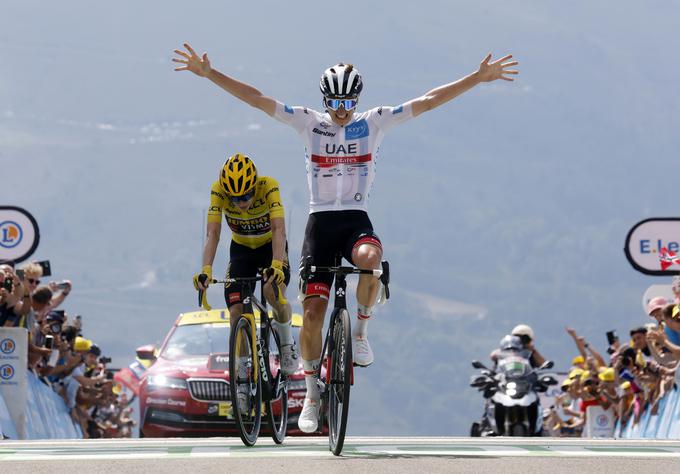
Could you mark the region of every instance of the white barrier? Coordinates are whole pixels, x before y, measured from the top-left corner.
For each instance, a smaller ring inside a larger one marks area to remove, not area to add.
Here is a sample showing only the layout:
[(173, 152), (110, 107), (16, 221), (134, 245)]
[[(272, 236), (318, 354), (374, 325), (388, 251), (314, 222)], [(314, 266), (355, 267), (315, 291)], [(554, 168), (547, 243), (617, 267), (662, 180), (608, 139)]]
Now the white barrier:
[(19, 436), (17, 432), (10, 414), (9, 410), (6, 405), (4, 399), (0, 393), (0, 439), (19, 439)]
[(83, 437), (80, 428), (74, 424), (70, 416), (69, 410), (62, 398), (49, 387), (38, 379), (32, 372), (28, 372), (27, 378), (28, 382), (27, 413), (26, 425), (27, 431), (27, 439), (74, 439)]
[(25, 328), (9, 328), (1, 327), (0, 332), (0, 395), (3, 399), (13, 423), (17, 436), (22, 439), (26, 439), (26, 414), (27, 380), (28, 334)]

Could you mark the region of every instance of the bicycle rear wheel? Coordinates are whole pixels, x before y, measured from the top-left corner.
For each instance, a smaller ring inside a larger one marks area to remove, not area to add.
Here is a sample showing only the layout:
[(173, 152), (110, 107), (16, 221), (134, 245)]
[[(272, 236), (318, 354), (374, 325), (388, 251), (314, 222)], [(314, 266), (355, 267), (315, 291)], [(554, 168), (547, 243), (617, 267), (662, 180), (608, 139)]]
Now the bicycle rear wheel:
[(261, 378), (257, 376), (257, 361), (252, 349), (252, 331), (250, 321), (243, 317), (239, 317), (234, 327), (234, 331), (230, 340), (229, 366), (230, 384), (230, 390), (233, 414), (241, 439), (246, 446), (252, 446), (256, 443), (259, 433), (261, 421)]
[(267, 422), (270, 428), (272, 438), (276, 444), (280, 444), (284, 441), (286, 434), (288, 419), (288, 404), (287, 381), (281, 369), (281, 346), (279, 338), (275, 331), (269, 326), (263, 331), (264, 335), (263, 340), (268, 341), (267, 343), (269, 350), (269, 367), (274, 369), (274, 374), (269, 371), (270, 379), (269, 377), (270, 390), (268, 391), (271, 395), (270, 399), (265, 401), (266, 416)]
[(329, 347), (331, 363), (330, 372), (331, 370), (328, 400), (329, 446), (334, 455), (339, 456), (343, 447), (347, 424), (351, 382), (352, 358), (352, 352), (350, 332), (350, 320), (347, 309), (336, 309), (331, 320), (334, 325), (332, 333), (332, 343)]

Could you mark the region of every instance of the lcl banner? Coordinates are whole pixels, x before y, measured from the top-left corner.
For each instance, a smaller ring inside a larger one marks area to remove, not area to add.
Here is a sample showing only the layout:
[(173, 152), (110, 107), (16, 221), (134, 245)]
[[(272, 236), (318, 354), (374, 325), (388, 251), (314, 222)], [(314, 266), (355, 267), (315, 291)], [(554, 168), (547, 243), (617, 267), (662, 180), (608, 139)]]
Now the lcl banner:
[(26, 440), (27, 377), (28, 335), (25, 328), (16, 328), (0, 327), (0, 393), (6, 404), (20, 438)]
[(40, 238), (38, 224), (32, 215), (27, 211), (21, 208), (12, 206), (0, 206), (0, 260), (8, 260), (16, 262), (20, 262), (25, 260), (31, 256), (38, 246)]
[(650, 275), (664, 276), (680, 274), (680, 218), (650, 218), (637, 223), (629, 232), (626, 238), (624, 250), (628, 260), (635, 269), (645, 274)]

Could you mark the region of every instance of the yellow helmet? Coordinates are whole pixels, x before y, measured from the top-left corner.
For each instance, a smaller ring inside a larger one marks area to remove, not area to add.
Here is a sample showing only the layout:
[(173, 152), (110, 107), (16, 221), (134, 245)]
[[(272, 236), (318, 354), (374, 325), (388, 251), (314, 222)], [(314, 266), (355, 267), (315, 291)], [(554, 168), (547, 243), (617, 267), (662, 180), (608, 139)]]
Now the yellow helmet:
[(247, 156), (239, 153), (236, 153), (228, 159), (223, 168), (220, 175), (220, 183), (225, 192), (231, 196), (242, 196), (254, 189), (257, 179), (257, 170), (251, 159)]

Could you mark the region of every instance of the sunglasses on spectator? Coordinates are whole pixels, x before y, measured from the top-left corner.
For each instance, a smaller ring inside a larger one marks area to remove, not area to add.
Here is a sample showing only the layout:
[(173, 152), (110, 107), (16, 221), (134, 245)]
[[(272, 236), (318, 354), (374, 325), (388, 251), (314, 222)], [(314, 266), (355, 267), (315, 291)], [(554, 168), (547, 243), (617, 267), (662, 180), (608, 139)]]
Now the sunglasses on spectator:
[(326, 107), (332, 110), (337, 111), (341, 104), (343, 105), (344, 109), (348, 111), (357, 107), (358, 101), (357, 99), (325, 99), (325, 103)]
[(240, 196), (229, 196), (230, 201), (235, 204), (249, 201), (254, 196), (255, 192), (254, 188), (253, 190), (247, 193)]
[(40, 280), (36, 279), (28, 278), (27, 280), (30, 284), (34, 284), (36, 285), (40, 284)]

